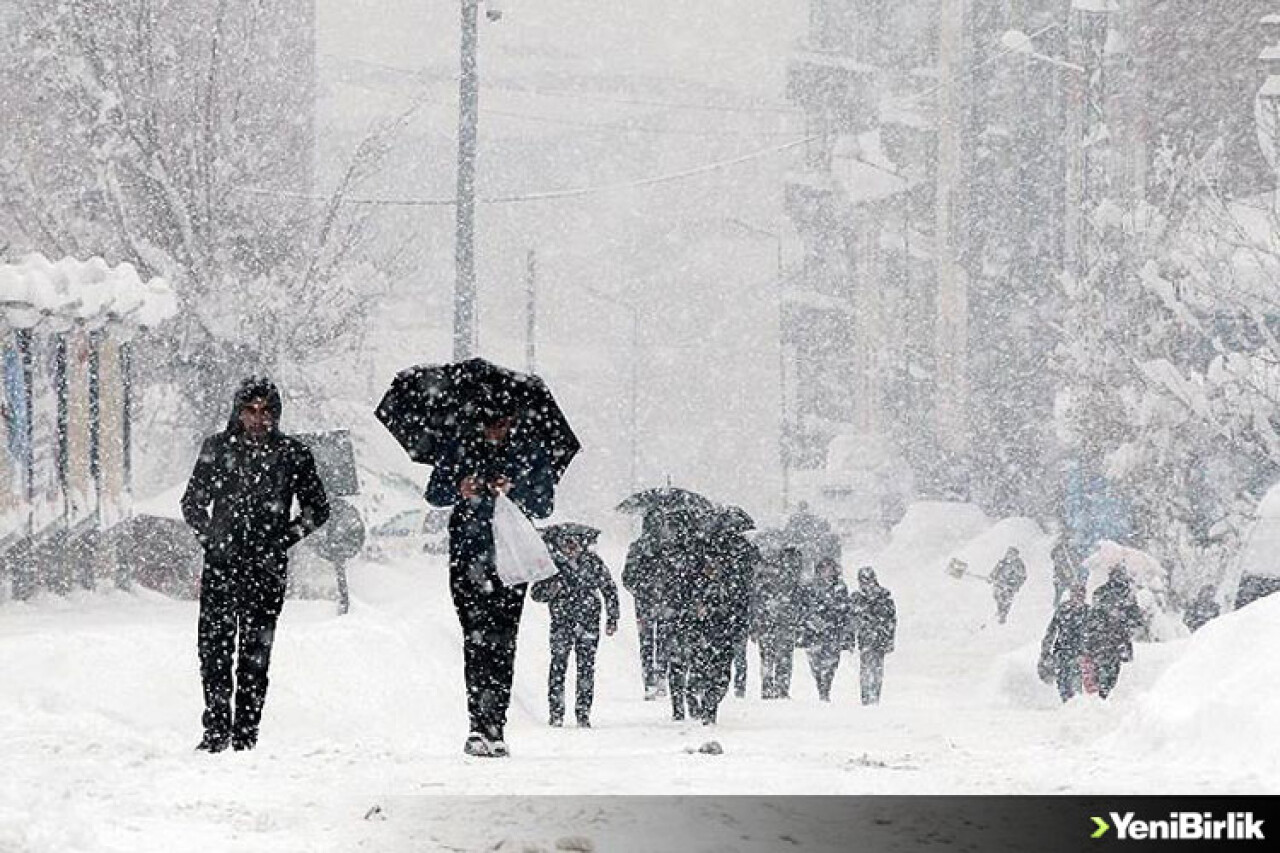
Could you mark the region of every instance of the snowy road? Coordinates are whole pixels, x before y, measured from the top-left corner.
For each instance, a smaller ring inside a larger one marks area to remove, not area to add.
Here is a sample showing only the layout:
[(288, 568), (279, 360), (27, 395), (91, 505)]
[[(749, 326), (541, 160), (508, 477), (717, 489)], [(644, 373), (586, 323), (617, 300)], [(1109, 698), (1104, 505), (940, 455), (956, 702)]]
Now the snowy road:
[[(641, 699), (634, 633), (627, 628), (602, 646), (594, 730), (545, 727), (546, 613), (530, 601), (523, 626), (509, 738), (515, 755), (509, 762), (466, 758), (459, 752), (465, 729), (458, 634), (439, 558), (357, 565), (352, 569), (353, 613), (339, 619), (326, 601), (290, 601), (281, 620), (260, 747), (254, 754), (202, 755), (191, 750), (199, 736), (200, 692), (194, 645), (196, 606), (143, 592), (99, 594), (0, 605), (0, 836), (0, 851), (350, 850), (367, 841), (380, 849), (488, 849), (512, 830), (481, 816), (492, 810), (481, 801), (439, 795), (1085, 793), (1240, 793), (1278, 790), (1275, 764), (1190, 759), (1178, 743), (1130, 749), (1110, 734), (1135, 714), (1135, 704), (1186, 642), (1144, 648), (1109, 705), (1091, 698), (1061, 708), (1052, 692), (1029, 676), (1035, 638), (1045, 614), (1028, 605), (1000, 630), (954, 616), (967, 607), (987, 609), (984, 590), (938, 602), (905, 576), (898, 580), (904, 639), (890, 659), (883, 706), (868, 709), (857, 704), (854, 661), (846, 654), (830, 706), (818, 703), (802, 652), (797, 654), (792, 702), (727, 699), (717, 729), (671, 722), (666, 706)], [(521, 808), (563, 816), (564, 802), (532, 799)], [(582, 806), (570, 822), (609, 823), (596, 806)], [(712, 736), (724, 745), (722, 757), (689, 753)]]

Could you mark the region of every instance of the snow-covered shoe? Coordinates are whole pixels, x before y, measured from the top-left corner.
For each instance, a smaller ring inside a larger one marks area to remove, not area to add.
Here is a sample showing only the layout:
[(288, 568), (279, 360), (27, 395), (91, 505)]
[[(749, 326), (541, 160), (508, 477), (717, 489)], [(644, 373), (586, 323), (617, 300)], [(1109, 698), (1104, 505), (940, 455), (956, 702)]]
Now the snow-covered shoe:
[(464, 744), (464, 753), (476, 757), (492, 757), (493, 754), (490, 742), (482, 735), (476, 732), (471, 732)]
[(591, 728), (591, 723), (588, 715), (582, 714), (577, 716), (577, 726), (580, 728)]
[(549, 726), (558, 728), (563, 727), (563, 717), (559, 716), (552, 716), (549, 721)]
[(506, 758), (510, 756), (509, 748), (504, 739), (489, 741), (490, 757)]
[(224, 734), (206, 732), (196, 747), (197, 751), (212, 753), (218, 753), (226, 750), (230, 744), (230, 737)]
[(653, 701), (659, 698), (658, 688), (657, 685), (648, 685), (645, 689), (644, 697), (645, 701)]

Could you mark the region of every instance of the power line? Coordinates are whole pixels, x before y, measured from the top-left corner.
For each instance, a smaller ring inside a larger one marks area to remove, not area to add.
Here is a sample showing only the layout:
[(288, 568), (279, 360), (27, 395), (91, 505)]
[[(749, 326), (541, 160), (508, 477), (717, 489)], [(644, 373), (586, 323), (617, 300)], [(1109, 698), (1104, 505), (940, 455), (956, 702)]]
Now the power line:
[[(673, 173), (635, 180), (588, 187), (513, 195), (482, 197), (477, 199), (478, 204), (508, 204), (565, 199), (674, 182), (728, 168), (775, 154), (815, 141), (819, 137), (811, 136), (730, 159), (715, 162)], [(349, 198), (335, 199), (331, 196), (272, 190), (263, 188), (241, 187), (240, 192), (313, 201), (334, 202), (345, 205), (397, 207), (448, 207), (456, 204), (456, 198), (442, 199)]]
[[(582, 100), (628, 105), (699, 111), (762, 114), (779, 114), (802, 115), (800, 107), (782, 104), (763, 104), (756, 106), (744, 106), (615, 97), (578, 91), (530, 88), (526, 86), (506, 86), (489, 84), (484, 87), (484, 91), (505, 91), (540, 97)], [(325, 54), (347, 62), (351, 62), (390, 72), (418, 78), (424, 77), (425, 69), (417, 70), (390, 65), (360, 58), (338, 57), (334, 54)], [(361, 85), (348, 80), (340, 80), (348, 85)]]

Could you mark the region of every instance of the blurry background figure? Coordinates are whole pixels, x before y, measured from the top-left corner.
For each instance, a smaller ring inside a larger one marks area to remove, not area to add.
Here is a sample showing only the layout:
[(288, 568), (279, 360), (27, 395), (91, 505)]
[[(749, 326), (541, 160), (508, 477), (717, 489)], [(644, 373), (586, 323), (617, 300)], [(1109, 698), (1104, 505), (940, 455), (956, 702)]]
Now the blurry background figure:
[(1004, 556), (997, 564), (990, 575), (997, 611), (997, 620), (999, 624), (1005, 624), (1013, 601), (1017, 593), (1026, 581), (1027, 571), (1016, 547), (1010, 547)]
[(814, 580), (806, 587), (803, 600), (800, 642), (807, 650), (810, 667), (821, 702), (830, 701), (830, 692), (843, 650), (849, 646), (852, 608), (852, 601), (841, 574), (840, 566), (835, 559), (828, 557), (817, 562)]
[(761, 698), (766, 699), (789, 699), (794, 652), (797, 643), (800, 617), (800, 594), (801, 552), (793, 547), (785, 547), (761, 564), (755, 591), (755, 598), (751, 610), (751, 632), (759, 647), (761, 666)]
[(852, 605), (853, 637), (859, 650), (861, 701), (863, 705), (879, 704), (883, 681), (885, 656), (894, 649), (896, 630), (896, 608), (890, 592), (880, 585), (872, 567), (864, 566), (858, 570), (859, 589), (851, 595)]
[(1123, 566), (1117, 565), (1110, 569), (1108, 580), (1094, 591), (1093, 600), (1086, 623), (1086, 643), (1091, 674), (1096, 683), (1098, 693), (1101, 698), (1107, 698), (1117, 683), (1122, 664), (1133, 659), (1133, 637), (1142, 626), (1144, 619), (1129, 577)]
[(1072, 587), (1067, 598), (1056, 607), (1041, 644), (1041, 652), (1038, 670), (1042, 680), (1056, 683), (1060, 697), (1064, 703), (1082, 691), (1081, 659), (1086, 655), (1086, 631), (1090, 610), (1086, 600), (1085, 586), (1081, 583)]
[(619, 603), (615, 584), (603, 560), (591, 549), (599, 534), (598, 530), (582, 525), (567, 523), (544, 529), (543, 535), (557, 567), (558, 575), (536, 582), (531, 589), (532, 599), (549, 604), (550, 611), (550, 665), (548, 681), (549, 724), (553, 726), (563, 726), (565, 711), (565, 683), (570, 653), (576, 659), (575, 700), (575, 715), (578, 727), (589, 728), (594, 694), (595, 660), (600, 633), (601, 599), (606, 613), (605, 633), (610, 636), (616, 633), (619, 615)]

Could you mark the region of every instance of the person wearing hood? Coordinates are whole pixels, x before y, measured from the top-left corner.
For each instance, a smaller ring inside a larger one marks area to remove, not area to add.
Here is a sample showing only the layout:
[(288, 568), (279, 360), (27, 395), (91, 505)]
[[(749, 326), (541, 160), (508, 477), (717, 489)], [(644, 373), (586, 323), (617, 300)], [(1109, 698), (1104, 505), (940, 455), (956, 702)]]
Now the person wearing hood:
[(881, 586), (872, 567), (864, 566), (858, 570), (859, 590), (852, 595), (851, 646), (859, 647), (861, 700), (863, 705), (879, 704), (883, 680), (885, 655), (894, 649), (897, 619), (895, 604), (888, 590)]
[(807, 649), (810, 666), (821, 702), (828, 702), (835, 674), (839, 665), (842, 651), (847, 645), (852, 606), (838, 561), (827, 556), (816, 563), (814, 580), (805, 588), (800, 644)]
[(1088, 653), (1099, 696), (1104, 699), (1112, 692), (1118, 680), (1122, 664), (1134, 658), (1133, 636), (1144, 623), (1144, 615), (1139, 605), (1128, 573), (1122, 564), (1111, 567), (1107, 581), (1095, 589), (1085, 631)]
[(1087, 655), (1086, 632), (1090, 617), (1090, 609), (1087, 602), (1085, 585), (1077, 582), (1066, 597), (1055, 609), (1042, 641), (1038, 672), (1043, 680), (1055, 682), (1062, 702), (1066, 702), (1082, 691), (1082, 659)]
[(464, 673), (470, 729), (462, 751), (471, 756), (504, 758), (510, 754), (505, 738), (505, 726), (511, 698), (518, 632), (527, 584), (504, 585), (496, 570), (492, 519), (497, 495), (505, 495), (529, 518), (546, 518), (553, 511), (555, 479), (546, 450), (522, 437), (518, 403), (497, 389), (476, 404), (475, 423), (447, 448), (433, 470), (426, 491), (427, 502), (436, 507), (452, 507), (449, 522), (450, 592), (462, 631)]
[(558, 570), (557, 574), (533, 584), (530, 595), (535, 601), (548, 603), (550, 611), (550, 661), (548, 685), (549, 722), (552, 727), (562, 727), (565, 713), (565, 685), (570, 652), (576, 658), (575, 715), (579, 728), (589, 728), (594, 694), (596, 652), (599, 645), (602, 597), (606, 615), (605, 634), (612, 637), (616, 632), (619, 616), (619, 601), (615, 584), (605, 563), (590, 547), (590, 542), (572, 534), (552, 535), (544, 532), (544, 538)]
[(1011, 546), (992, 571), (990, 578), (997, 609), (997, 622), (1005, 625), (1013, 600), (1027, 579), (1027, 570), (1017, 548)]
[[(269, 378), (251, 377), (242, 382), (235, 395), (231, 417), (225, 430), (205, 440), (181, 501), (182, 513), (204, 551), (204, 569), (201, 578), (198, 647), (204, 696), (203, 737), (197, 749), (209, 752), (252, 749), (256, 744), (268, 683), (268, 670), (276, 625), (285, 597), (288, 549), (324, 524), (329, 516), (329, 504), (311, 452), (304, 443), (280, 432), (281, 395)], [(300, 512), (291, 514), (295, 500)]]

